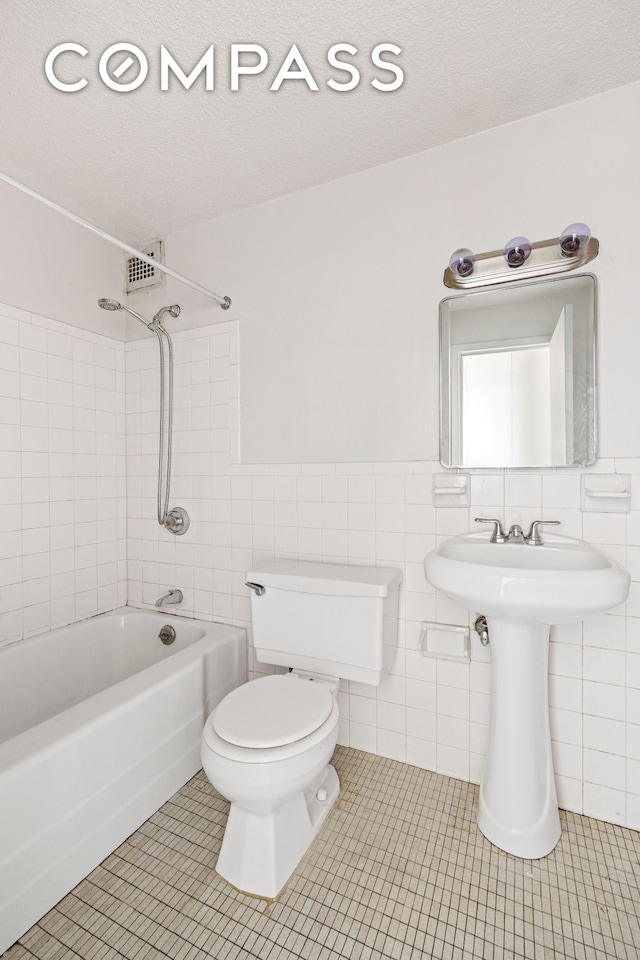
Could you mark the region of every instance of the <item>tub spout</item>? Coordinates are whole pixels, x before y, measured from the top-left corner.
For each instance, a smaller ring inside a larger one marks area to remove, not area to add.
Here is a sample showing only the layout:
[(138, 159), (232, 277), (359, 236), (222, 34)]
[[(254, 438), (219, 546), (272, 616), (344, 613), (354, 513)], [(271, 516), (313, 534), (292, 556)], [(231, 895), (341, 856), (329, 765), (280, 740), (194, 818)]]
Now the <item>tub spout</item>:
[(155, 607), (161, 607), (167, 605), (178, 604), (182, 602), (183, 598), (183, 592), (179, 589), (174, 589), (159, 598), (155, 603)]

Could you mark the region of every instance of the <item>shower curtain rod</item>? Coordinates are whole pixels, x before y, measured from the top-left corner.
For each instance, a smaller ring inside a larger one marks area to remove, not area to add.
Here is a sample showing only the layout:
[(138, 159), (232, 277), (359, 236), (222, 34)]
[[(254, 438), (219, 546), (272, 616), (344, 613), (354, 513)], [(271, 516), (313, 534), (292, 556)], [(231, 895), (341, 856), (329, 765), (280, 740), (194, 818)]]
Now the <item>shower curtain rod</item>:
[(0, 173), (0, 181), (22, 192), (35, 199), (71, 220), (124, 250), (128, 253), (162, 271), (168, 275), (220, 304), (221, 309), (227, 310), (231, 304), (231, 299), (227, 296), (220, 296), (155, 259), (145, 254), (61, 206), (16, 180), (1, 172)]

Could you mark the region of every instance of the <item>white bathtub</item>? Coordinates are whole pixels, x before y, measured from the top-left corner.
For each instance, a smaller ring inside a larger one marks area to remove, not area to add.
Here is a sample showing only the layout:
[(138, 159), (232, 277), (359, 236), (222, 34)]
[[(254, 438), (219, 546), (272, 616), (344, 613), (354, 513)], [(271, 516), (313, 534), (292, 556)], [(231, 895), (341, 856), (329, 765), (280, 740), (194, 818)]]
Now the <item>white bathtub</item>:
[[(220, 699), (246, 679), (246, 643), (243, 629), (125, 607), (113, 612), (0, 649), (0, 953), (4, 951), (110, 853), (200, 768), (200, 737), (206, 717)], [(176, 641), (166, 647), (157, 636), (164, 623), (175, 627)]]

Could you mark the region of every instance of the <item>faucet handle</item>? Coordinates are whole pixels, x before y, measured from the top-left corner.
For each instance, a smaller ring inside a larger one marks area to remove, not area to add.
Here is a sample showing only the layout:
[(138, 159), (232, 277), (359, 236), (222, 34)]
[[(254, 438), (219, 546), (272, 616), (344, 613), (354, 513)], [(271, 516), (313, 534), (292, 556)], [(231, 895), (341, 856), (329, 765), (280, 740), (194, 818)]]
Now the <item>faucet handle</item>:
[(525, 538), (526, 542), (532, 545), (543, 545), (543, 541), (539, 531), (539, 528), (543, 525), (559, 525), (562, 521), (552, 520), (537, 520), (532, 522), (528, 533)]
[(474, 518), (474, 522), (490, 523), (494, 524), (494, 528), (490, 538), (489, 542), (494, 543), (501, 543), (506, 540), (507, 536), (499, 519), (491, 518), (492, 519), (484, 518)]

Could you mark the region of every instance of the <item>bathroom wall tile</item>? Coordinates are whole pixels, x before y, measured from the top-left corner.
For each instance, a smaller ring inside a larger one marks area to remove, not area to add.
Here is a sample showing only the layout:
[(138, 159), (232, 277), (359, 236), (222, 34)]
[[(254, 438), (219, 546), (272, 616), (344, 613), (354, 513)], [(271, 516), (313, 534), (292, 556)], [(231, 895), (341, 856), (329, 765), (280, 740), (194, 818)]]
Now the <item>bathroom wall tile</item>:
[(348, 531), (348, 556), (350, 560), (355, 563), (359, 563), (363, 562), (368, 563), (374, 562), (376, 558), (375, 539), (375, 532), (371, 532), (355, 530), (357, 531)]
[(435, 658), (425, 656), (417, 648), (417, 643), (405, 651), (406, 675), (407, 691), (409, 684), (413, 681), (420, 681), (435, 684), (437, 679), (437, 662)]
[(385, 757), (402, 762), (406, 762), (406, 739), (403, 733), (395, 732), (380, 726), (377, 732), (376, 753), (380, 756)]
[(542, 478), (542, 502), (545, 510), (580, 508), (581, 487), (580, 476), (573, 474), (545, 474)]
[(626, 767), (626, 788), (629, 794), (632, 794), (637, 797), (640, 797), (640, 761), (633, 759), (628, 759)]
[(470, 742), (470, 725), (468, 721), (469, 720), (445, 716), (439, 713), (437, 720), (437, 741), (439, 746), (454, 747), (459, 750), (463, 751), (468, 751)]
[(549, 507), (544, 506), (544, 515), (546, 519), (555, 520), (559, 521), (561, 525), (556, 531), (562, 535), (581, 539), (583, 536), (583, 515), (580, 509), (574, 509), (555, 507)]
[(631, 759), (640, 760), (640, 724), (636, 724), (629, 722), (627, 725), (627, 756)]
[[(435, 546), (435, 534), (416, 534), (411, 531), (407, 531), (405, 535), (404, 542), (405, 560), (409, 562), (422, 564), (425, 557)], [(427, 581), (427, 588), (434, 593), (434, 588)]]
[(549, 671), (553, 674), (560, 676), (573, 677), (580, 677), (582, 674), (582, 668), (583, 652), (578, 645), (555, 642), (551, 642), (549, 653)]
[(331, 529), (346, 529), (347, 525), (347, 504), (342, 502), (336, 502), (330, 501), (322, 503), (322, 509), (321, 513), (322, 519), (322, 526)]
[(442, 682), (438, 681), (437, 688), (437, 710), (439, 716), (468, 720), (470, 715), (469, 690), (458, 687), (445, 686)]
[(429, 770), (435, 770), (437, 766), (437, 746), (435, 741), (408, 736), (406, 739), (406, 761), (411, 764)]
[(626, 541), (626, 515), (622, 514), (601, 513), (585, 513), (583, 520), (583, 538), (594, 544), (617, 544), (624, 545)]
[(616, 720), (625, 720), (626, 707), (625, 696), (621, 692), (620, 686), (600, 682), (584, 681), (583, 686), (583, 708), (585, 714)]
[(471, 527), (469, 516), (469, 510), (465, 508), (452, 507), (439, 509), (435, 512), (436, 526), (436, 533), (438, 536), (445, 537), (455, 536), (468, 531)]
[(627, 603), (627, 612), (630, 617), (636, 617), (640, 618), (640, 585), (638, 582), (632, 581), (630, 587)]
[(502, 474), (493, 476), (488, 474), (471, 474), (471, 496), (470, 501), (472, 505), (493, 506), (502, 507), (505, 501), (505, 488), (504, 477)]
[(352, 748), (366, 751), (372, 753), (376, 753), (377, 740), (376, 727), (367, 725), (351, 720), (349, 722), (349, 744)]
[(381, 730), (390, 731), (404, 735), (406, 731), (406, 722), (405, 709), (402, 704), (378, 700), (377, 707), (376, 724)]
[(583, 652), (583, 668), (585, 680), (599, 681), (603, 683), (624, 686), (626, 675), (626, 668), (625, 655), (622, 651), (602, 650), (592, 647), (586, 647)]
[(469, 774), (470, 768), (468, 747), (464, 746), (461, 748), (445, 745), (438, 742), (436, 753), (438, 772), (458, 779), (469, 780)]
[(581, 813), (584, 807), (583, 798), (583, 785), (582, 780), (578, 780), (556, 774), (555, 778), (558, 803), (561, 809), (577, 812)]
[(633, 652), (626, 655), (626, 682), (629, 687), (636, 689), (640, 689), (640, 652), (637, 653)]
[[(407, 632), (407, 642), (413, 647), (417, 648), (422, 622), (434, 622), (436, 618), (436, 595), (426, 593), (405, 593), (404, 598), (403, 615), (406, 622)], [(412, 639), (409, 641), (409, 634)], [(442, 617), (438, 618), (442, 621)]]
[(582, 684), (580, 678), (569, 678), (549, 675), (549, 703), (551, 707), (556, 707), (581, 713), (582, 711)]
[(604, 614), (587, 619), (583, 623), (583, 642), (586, 647), (596, 647), (616, 651), (623, 651), (626, 646), (625, 618)]
[(441, 593), (437, 593), (435, 598), (436, 602), (435, 604), (436, 616), (431, 617), (425, 616), (421, 619), (428, 620), (435, 620), (443, 624), (462, 625), (468, 620), (469, 615), (469, 611), (457, 604)]
[(550, 720), (551, 736), (553, 741), (581, 746), (583, 741), (582, 718), (582, 714), (572, 711), (556, 707), (550, 708)]
[(375, 727), (377, 720), (376, 702), (375, 698), (357, 696), (352, 693), (350, 695), (350, 719), (360, 724), (366, 724)]
[(410, 475), (404, 477), (404, 498), (407, 505), (411, 504), (416, 505), (427, 505), (431, 506), (433, 502), (432, 480), (430, 475)]
[(577, 780), (583, 780), (583, 749), (579, 746), (556, 741), (552, 741), (552, 752), (554, 773)]
[(600, 785), (585, 782), (583, 786), (583, 811), (585, 815), (613, 823), (624, 823), (626, 814), (626, 796), (625, 792)]
[(489, 740), (489, 732), (488, 717), (486, 722), (471, 722), (469, 726), (470, 742), (470, 750), (471, 754), (484, 761), (488, 752)]
[(504, 502), (506, 506), (518, 506), (542, 509), (542, 475), (538, 474), (507, 473), (504, 478), (505, 492)]
[(385, 561), (392, 563), (396, 562), (401, 563), (404, 561), (404, 535), (400, 533), (376, 531), (376, 558), (383, 566)]
[(322, 477), (322, 500), (326, 502), (346, 502), (347, 498), (347, 478), (344, 476), (326, 475)]
[(468, 691), (469, 687), (469, 665), (466, 663), (459, 663), (443, 659), (436, 660), (437, 668), (437, 680), (438, 686), (445, 686)]
[(640, 690), (632, 688), (627, 688), (626, 695), (626, 718), (629, 723), (634, 724), (640, 724)]
[(585, 715), (583, 723), (584, 746), (591, 749), (620, 756), (625, 756), (625, 723), (619, 721)]
[(51, 610), (50, 603), (47, 599), (47, 601), (23, 607), (23, 629), (25, 638), (32, 636), (50, 629), (51, 619)]
[[(320, 501), (322, 498), (322, 481), (320, 476), (303, 476), (296, 477), (296, 495), (298, 501)], [(360, 480), (360, 478), (349, 478), (349, 491), (351, 491), (351, 484)], [(353, 496), (349, 493), (350, 499), (362, 500), (367, 499), (363, 496)], [(372, 478), (370, 478), (372, 484)]]
[(437, 708), (437, 686), (435, 682), (429, 682), (407, 678), (406, 683), (406, 704), (408, 708), (413, 708), (428, 712), (435, 713)]
[(484, 693), (470, 692), (469, 697), (469, 716), (474, 723), (484, 725), (489, 723), (490, 715), (490, 696)]
[(617, 790), (624, 791), (626, 786), (626, 761), (623, 757), (597, 751), (584, 749), (584, 758), (583, 776), (585, 783), (596, 784)]
[[(376, 688), (376, 698), (379, 704), (382, 702), (404, 706), (406, 702), (406, 685), (404, 664), (402, 664), (402, 672), (398, 674), (393, 672), (383, 679), (382, 683)], [(393, 671), (396, 665), (394, 664)]]
[(407, 739), (411, 738), (430, 741), (435, 744), (437, 737), (437, 713), (412, 707), (407, 707), (405, 717)]
[(378, 475), (375, 479), (375, 499), (378, 504), (385, 503), (404, 504), (404, 476), (384, 476)]
[(550, 636), (552, 641), (567, 644), (571, 644), (582, 645), (583, 641), (583, 623), (580, 621), (573, 623), (564, 623), (551, 626)]

